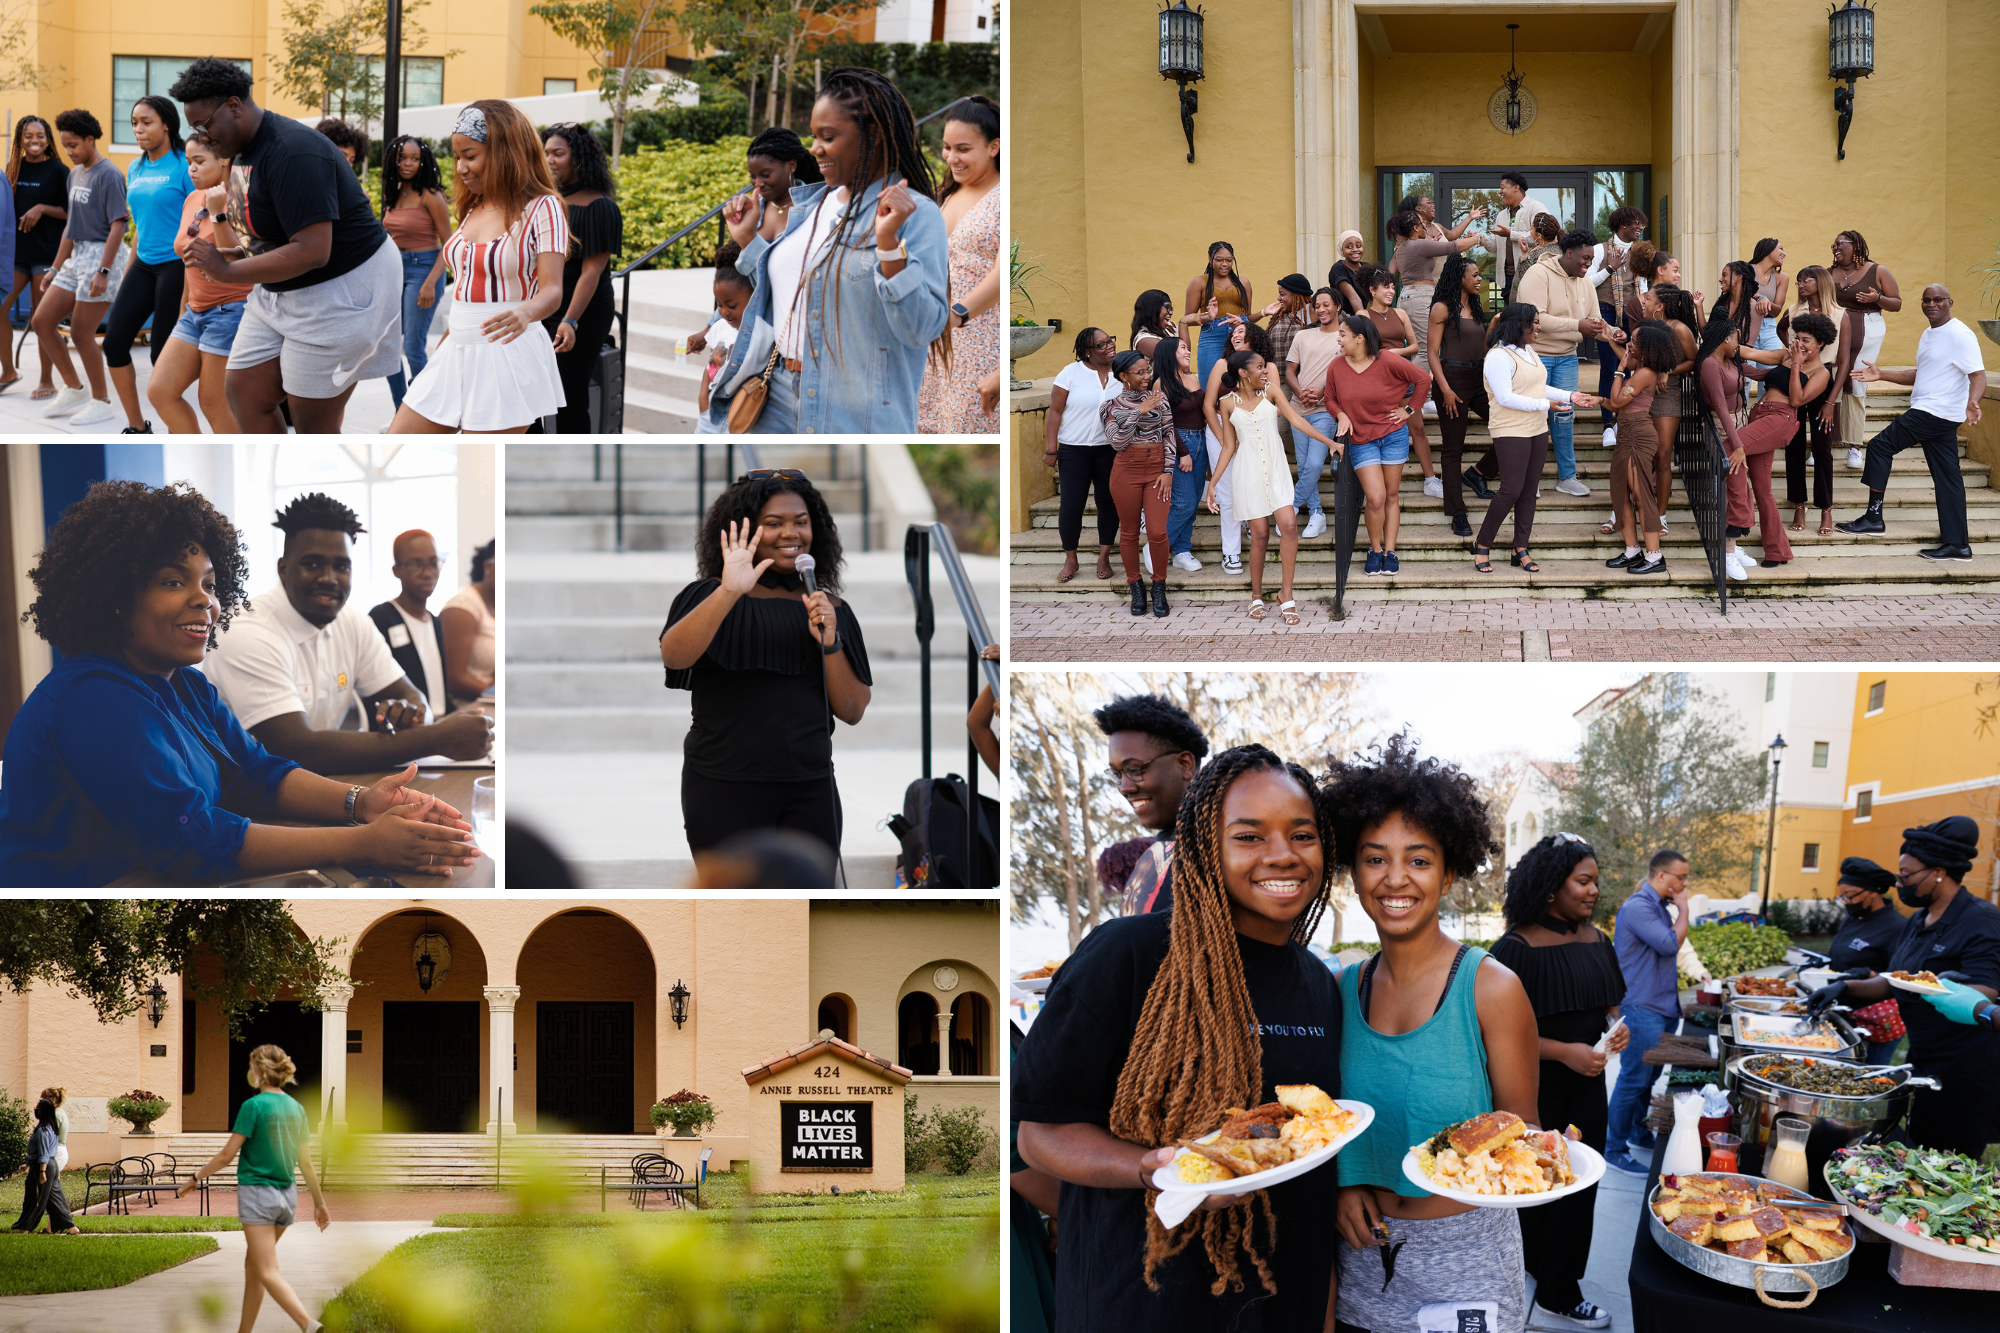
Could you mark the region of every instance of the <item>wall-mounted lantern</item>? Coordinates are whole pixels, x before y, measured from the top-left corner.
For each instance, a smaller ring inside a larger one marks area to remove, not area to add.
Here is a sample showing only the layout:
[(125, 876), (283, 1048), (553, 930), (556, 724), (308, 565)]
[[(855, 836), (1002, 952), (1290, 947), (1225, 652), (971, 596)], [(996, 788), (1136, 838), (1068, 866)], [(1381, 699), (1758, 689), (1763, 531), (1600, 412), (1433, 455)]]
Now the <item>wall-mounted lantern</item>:
[(1834, 89), (1834, 104), (1838, 117), (1838, 160), (1844, 160), (1844, 141), (1852, 122), (1856, 80), (1872, 75), (1874, 67), (1874, 11), (1862, 0), (1846, 0), (1846, 4), (1836, 4), (1829, 13), (1829, 78), (1845, 84)]
[(1193, 118), (1198, 110), (1198, 91), (1187, 86), (1204, 78), (1204, 12), (1198, 5), (1191, 10), (1185, 0), (1179, 0), (1174, 5), (1162, 8), (1159, 14), (1159, 73), (1163, 78), (1177, 82), (1181, 123), (1188, 142), (1187, 162), (1194, 163)]
[(688, 1017), (688, 1008), (692, 993), (678, 978), (675, 985), (668, 993), (671, 1017), (677, 1029), (683, 1026)]
[(147, 993), (149, 1002), (148, 1013), (152, 1026), (157, 1028), (164, 1018), (168, 993), (158, 978), (155, 977)]

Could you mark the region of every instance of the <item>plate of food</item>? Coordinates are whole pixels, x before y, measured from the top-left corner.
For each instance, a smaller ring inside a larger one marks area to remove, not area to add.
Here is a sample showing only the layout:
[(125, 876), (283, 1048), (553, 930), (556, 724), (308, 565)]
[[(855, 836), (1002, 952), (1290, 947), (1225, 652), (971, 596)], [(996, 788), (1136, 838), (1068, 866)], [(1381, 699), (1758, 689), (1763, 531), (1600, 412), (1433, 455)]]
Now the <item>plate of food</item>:
[(1605, 1170), (1604, 1158), (1590, 1147), (1554, 1131), (1531, 1131), (1518, 1115), (1495, 1110), (1445, 1128), (1430, 1139), (1411, 1148), (1402, 1162), (1404, 1174), (1412, 1183), (1436, 1195), (1474, 1206), (1508, 1208), (1533, 1207), (1585, 1190), (1598, 1182)]
[(1854, 1220), (1892, 1242), (1947, 1261), (2000, 1266), (2000, 1169), (1984, 1166), (1961, 1154), (1898, 1144), (1875, 1144), (1837, 1150), (1825, 1169), (1826, 1180), (1839, 1200), (1850, 1205)]
[(1746, 1014), (1738, 1014), (1735, 1026), (1736, 1044), (1743, 1045), (1786, 1047), (1804, 1050), (1843, 1050), (1850, 1044), (1814, 1021), (1774, 1017), (1767, 1021), (1754, 1021)]
[(1940, 995), (1950, 993), (1950, 989), (1931, 971), (1893, 971), (1882, 974), (1892, 987), (1920, 994)]
[[(1856, 1242), (1840, 1211), (1800, 1190), (1758, 1177), (1705, 1172), (1663, 1176), (1649, 1199), (1653, 1233), (1661, 1248), (1687, 1267), (1736, 1285), (1750, 1287), (1765, 1264), (1781, 1270), (1826, 1265), (1812, 1271), (1814, 1285), (1828, 1285), (1842, 1276)], [(1772, 1291), (1805, 1291), (1806, 1282), (1764, 1279)]]
[(1223, 1125), (1198, 1139), (1183, 1140), (1174, 1160), (1154, 1172), (1153, 1186), (1164, 1194), (1236, 1194), (1252, 1192), (1295, 1177), (1324, 1164), (1368, 1128), (1374, 1117), (1373, 1107), (1358, 1101), (1332, 1098), (1315, 1085), (1279, 1085), (1276, 1100), (1247, 1110), (1231, 1108)]
[(1012, 979), (1016, 987), (1031, 994), (1039, 994), (1045, 992), (1051, 983), (1055, 974), (1063, 964), (1063, 960), (1049, 960), (1038, 968), (1020, 973)]
[(1730, 979), (1729, 985), (1735, 995), (1745, 997), (1769, 997), (1790, 998), (1797, 997), (1800, 993), (1796, 985), (1788, 979), (1776, 977), (1762, 977), (1751, 975), (1741, 975)]

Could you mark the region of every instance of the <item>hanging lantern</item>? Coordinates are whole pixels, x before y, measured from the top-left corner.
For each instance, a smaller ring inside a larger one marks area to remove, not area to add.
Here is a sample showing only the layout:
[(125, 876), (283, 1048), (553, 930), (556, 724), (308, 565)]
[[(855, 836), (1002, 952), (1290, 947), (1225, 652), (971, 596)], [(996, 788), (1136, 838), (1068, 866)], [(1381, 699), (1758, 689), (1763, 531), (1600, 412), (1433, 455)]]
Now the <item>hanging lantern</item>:
[(1198, 110), (1198, 91), (1187, 86), (1204, 78), (1204, 36), (1205, 12), (1198, 6), (1191, 9), (1185, 0), (1180, 0), (1169, 7), (1163, 7), (1159, 13), (1159, 72), (1162, 78), (1176, 82), (1181, 123), (1188, 143), (1187, 162), (1194, 162), (1193, 117)]
[(1833, 7), (1829, 14), (1829, 78), (1836, 81), (1834, 104), (1838, 118), (1837, 159), (1844, 160), (1844, 143), (1853, 118), (1856, 81), (1872, 75), (1874, 68), (1874, 11), (1861, 0), (1846, 0), (1846, 4)]

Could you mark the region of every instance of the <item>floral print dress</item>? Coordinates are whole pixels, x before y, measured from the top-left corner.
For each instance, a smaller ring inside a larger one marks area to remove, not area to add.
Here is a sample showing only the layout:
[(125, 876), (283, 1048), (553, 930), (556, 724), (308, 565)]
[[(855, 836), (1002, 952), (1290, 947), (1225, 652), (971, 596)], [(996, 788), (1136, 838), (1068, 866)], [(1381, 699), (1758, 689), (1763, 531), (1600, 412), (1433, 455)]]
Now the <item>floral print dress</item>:
[[(1001, 321), (998, 305), (973, 318), (964, 328), (950, 330), (952, 358), (949, 376), (934, 358), (928, 363), (919, 398), (919, 428), (922, 433), (991, 434), (999, 431), (998, 412), (982, 412), (978, 382), (998, 367)], [(996, 185), (960, 221), (949, 237), (950, 299), (961, 302), (998, 262), (1002, 185)]]

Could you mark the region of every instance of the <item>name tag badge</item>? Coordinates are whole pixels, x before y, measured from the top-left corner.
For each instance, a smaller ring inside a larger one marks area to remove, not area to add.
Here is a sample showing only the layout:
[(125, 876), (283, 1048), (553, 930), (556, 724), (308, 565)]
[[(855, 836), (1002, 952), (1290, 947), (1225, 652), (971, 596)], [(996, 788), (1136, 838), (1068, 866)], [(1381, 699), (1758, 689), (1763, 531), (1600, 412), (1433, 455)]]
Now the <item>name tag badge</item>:
[(407, 626), (399, 623), (391, 627), (387, 634), (387, 641), (392, 648), (402, 648), (410, 646), (412, 639)]

